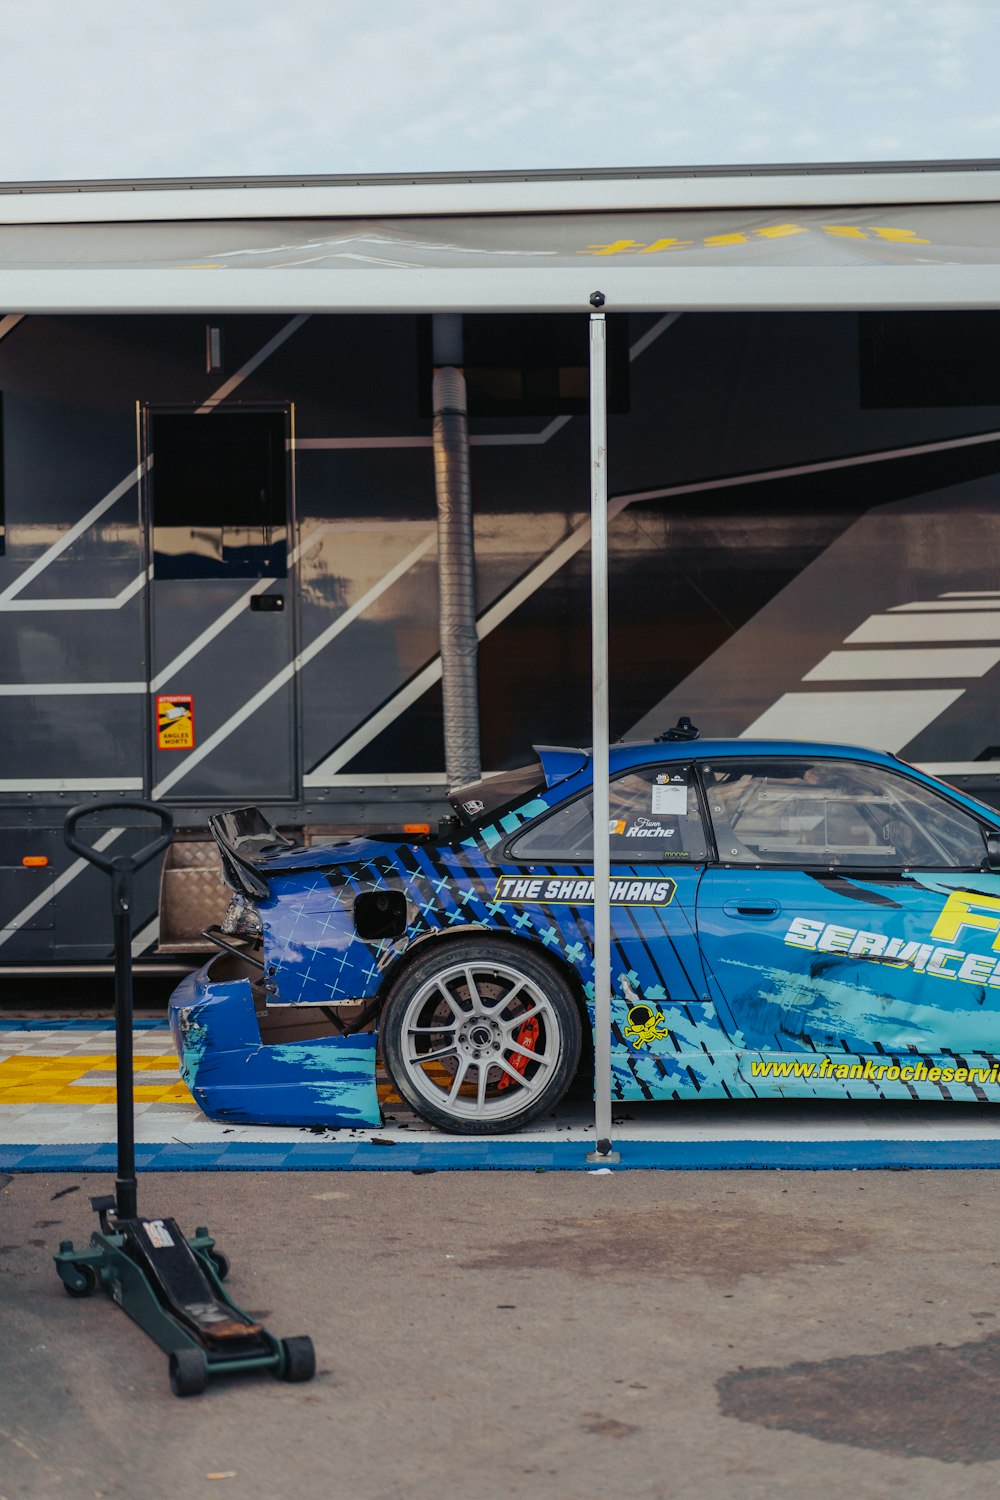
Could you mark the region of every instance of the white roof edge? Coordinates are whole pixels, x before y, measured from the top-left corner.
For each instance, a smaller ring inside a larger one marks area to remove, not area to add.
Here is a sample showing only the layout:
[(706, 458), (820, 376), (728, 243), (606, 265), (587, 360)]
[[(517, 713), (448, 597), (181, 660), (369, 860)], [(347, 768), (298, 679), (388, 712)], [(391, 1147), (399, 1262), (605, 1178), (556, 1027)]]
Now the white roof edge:
[(94, 313), (260, 313), (372, 313), (590, 311), (589, 294), (599, 288), (607, 298), (607, 311), (832, 311), (849, 309), (1000, 308), (1000, 275), (996, 266), (896, 265), (812, 267), (636, 268), (606, 263), (559, 268), (501, 269), (340, 270), (275, 268), (222, 273), (206, 269), (0, 271), (0, 306), (27, 314)]
[(767, 208), (1000, 201), (1000, 161), (980, 164), (906, 164), (828, 168), (733, 169), (710, 169), (689, 175), (597, 173), (480, 177), (470, 181), (440, 178), (356, 181), (200, 183), (58, 184), (0, 184), (0, 224), (147, 222), (238, 219), (364, 218), (689, 209)]

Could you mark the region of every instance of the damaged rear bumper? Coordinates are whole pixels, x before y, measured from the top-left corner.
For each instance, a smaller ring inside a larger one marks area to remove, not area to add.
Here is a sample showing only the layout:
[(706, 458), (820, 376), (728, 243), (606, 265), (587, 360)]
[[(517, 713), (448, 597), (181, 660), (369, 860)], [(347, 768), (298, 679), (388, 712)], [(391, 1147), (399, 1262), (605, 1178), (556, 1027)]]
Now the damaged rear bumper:
[(259, 1018), (247, 965), (226, 955), (217, 955), (198, 971), (185, 978), (171, 996), (168, 1015), (183, 1079), (203, 1112), (211, 1119), (243, 1124), (343, 1127), (377, 1126), (382, 1122), (376, 1089), (376, 1035), (369, 1031), (346, 1035), (315, 1035), (305, 1039), (289, 1039), (287, 1027), (280, 1040), (266, 1041), (269, 1017)]

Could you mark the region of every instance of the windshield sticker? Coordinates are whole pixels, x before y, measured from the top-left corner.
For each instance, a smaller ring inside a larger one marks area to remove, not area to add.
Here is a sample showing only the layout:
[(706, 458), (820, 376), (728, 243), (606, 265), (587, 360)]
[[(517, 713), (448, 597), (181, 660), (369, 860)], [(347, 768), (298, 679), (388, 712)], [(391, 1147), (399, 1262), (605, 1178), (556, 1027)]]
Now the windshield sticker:
[[(494, 900), (499, 903), (580, 904), (594, 904), (594, 878), (577, 876), (537, 878), (514, 876), (502, 876), (498, 878)], [(610, 898), (613, 905), (667, 905), (672, 900), (676, 887), (672, 879), (646, 877), (639, 879), (623, 879), (610, 881)]]
[(482, 800), (472, 799), (462, 803), (462, 808), (465, 813), (471, 817), (479, 816), (485, 812), (485, 804)]
[(686, 785), (667, 784), (669, 785), (653, 785), (651, 789), (652, 797), (651, 810), (654, 815), (685, 815), (687, 808), (687, 789)]
[(649, 838), (653, 837), (668, 839), (676, 837), (677, 831), (675, 826), (666, 826), (654, 819), (645, 818), (640, 816), (636, 818), (630, 826), (626, 827), (622, 823), (622, 830), (626, 838)]

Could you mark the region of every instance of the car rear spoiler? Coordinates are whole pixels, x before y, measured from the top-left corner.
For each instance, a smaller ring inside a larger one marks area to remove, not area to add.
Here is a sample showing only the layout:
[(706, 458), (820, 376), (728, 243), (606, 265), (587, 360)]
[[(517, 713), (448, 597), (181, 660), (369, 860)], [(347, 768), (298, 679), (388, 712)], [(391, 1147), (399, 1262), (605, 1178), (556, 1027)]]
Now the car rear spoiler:
[(295, 841), (283, 834), (254, 806), (210, 815), (208, 826), (219, 848), (225, 878), (232, 888), (253, 899), (268, 897), (269, 888), (259, 871), (269, 857), (282, 850), (295, 847)]

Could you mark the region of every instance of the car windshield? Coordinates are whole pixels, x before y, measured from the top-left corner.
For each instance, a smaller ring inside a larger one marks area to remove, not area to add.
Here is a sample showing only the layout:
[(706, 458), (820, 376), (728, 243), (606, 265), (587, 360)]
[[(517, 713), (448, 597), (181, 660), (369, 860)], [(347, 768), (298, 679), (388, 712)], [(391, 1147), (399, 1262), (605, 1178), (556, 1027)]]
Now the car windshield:
[(448, 800), (462, 819), (470, 825), (478, 823), (485, 817), (519, 799), (526, 798), (545, 785), (545, 777), (540, 761), (536, 760), (527, 766), (486, 777), (479, 781), (453, 790), (448, 794)]

